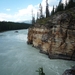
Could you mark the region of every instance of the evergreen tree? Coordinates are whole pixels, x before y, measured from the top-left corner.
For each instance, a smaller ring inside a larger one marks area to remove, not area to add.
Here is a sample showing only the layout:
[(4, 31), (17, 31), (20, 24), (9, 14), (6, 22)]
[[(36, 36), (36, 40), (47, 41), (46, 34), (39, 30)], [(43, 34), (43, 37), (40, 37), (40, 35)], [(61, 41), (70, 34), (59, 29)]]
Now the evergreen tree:
[(68, 5), (67, 0), (66, 1), (65, 10), (69, 9), (68, 8)]
[(72, 1), (74, 0), (69, 0), (68, 5), (67, 4), (68, 9), (74, 7), (75, 7), (75, 2)]
[(32, 12), (32, 25), (36, 24), (35, 23), (35, 18), (33, 13), (33, 9)]
[(63, 11), (64, 10), (64, 6), (63, 5), (62, 0), (60, 0), (58, 6), (56, 8), (55, 12)]
[(49, 17), (49, 9), (48, 0), (46, 0), (46, 18)]
[(54, 15), (55, 11), (54, 13), (54, 5), (53, 8), (51, 12), (51, 15)]
[(60, 5), (60, 7), (59, 11), (63, 11), (64, 10), (64, 6), (62, 2)]
[(67, 1), (67, 0), (66, 1), (65, 10), (70, 9), (70, 8), (75, 7), (75, 3), (74, 0), (69, 0), (68, 4)]
[(32, 19), (32, 23), (34, 26), (35, 22), (35, 17), (33, 15)]
[(58, 7), (58, 11), (63, 11), (64, 7), (62, 1), (63, 0), (60, 0)]
[(39, 18), (39, 13), (37, 11), (37, 21)]
[(56, 4), (55, 13), (57, 13), (57, 6)]
[(43, 18), (42, 7), (41, 2), (39, 6), (40, 15), (40, 19)]

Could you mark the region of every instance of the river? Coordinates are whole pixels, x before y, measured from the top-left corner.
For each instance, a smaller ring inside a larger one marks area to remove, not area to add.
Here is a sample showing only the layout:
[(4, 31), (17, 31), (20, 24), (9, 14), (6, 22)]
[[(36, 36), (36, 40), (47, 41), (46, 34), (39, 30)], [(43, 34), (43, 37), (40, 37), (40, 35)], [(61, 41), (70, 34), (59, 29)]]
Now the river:
[(18, 30), (18, 33), (15, 33), (15, 30), (11, 31), (8, 31), (0, 33), (0, 75), (39, 75), (38, 72), (35, 71), (38, 70), (39, 67), (43, 67), (43, 68), (45, 75), (62, 75), (62, 74), (66, 69), (70, 69), (74, 64), (75, 66), (75, 61), (71, 61), (58, 59), (49, 59), (47, 55), (39, 53), (39, 50), (31, 46), (32, 45), (27, 45), (27, 34), (28, 30)]

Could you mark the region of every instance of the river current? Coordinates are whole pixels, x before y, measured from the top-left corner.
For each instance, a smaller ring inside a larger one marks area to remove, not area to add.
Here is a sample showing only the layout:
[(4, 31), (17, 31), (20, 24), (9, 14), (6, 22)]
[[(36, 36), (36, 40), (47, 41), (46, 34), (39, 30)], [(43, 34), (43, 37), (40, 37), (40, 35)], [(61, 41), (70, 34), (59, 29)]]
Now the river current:
[(39, 67), (43, 67), (43, 68), (45, 75), (62, 75), (62, 74), (66, 69), (70, 69), (71, 67), (75, 65), (75, 61), (71, 61), (58, 59), (49, 59), (47, 55), (39, 53), (39, 50), (35, 48), (30, 45), (27, 44), (27, 36), (28, 30), (18, 30), (18, 33), (15, 32), (15, 30), (11, 31), (8, 31), (0, 33), (0, 75), (39, 75), (39, 73), (35, 71), (38, 70)]

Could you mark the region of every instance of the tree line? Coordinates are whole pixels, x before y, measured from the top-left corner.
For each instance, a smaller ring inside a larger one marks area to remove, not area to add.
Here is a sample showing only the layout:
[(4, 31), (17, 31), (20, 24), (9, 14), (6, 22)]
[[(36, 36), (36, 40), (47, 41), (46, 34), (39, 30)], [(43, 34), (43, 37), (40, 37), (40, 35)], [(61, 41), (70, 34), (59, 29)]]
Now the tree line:
[[(64, 11), (69, 9), (73, 7), (75, 7), (75, 2), (73, 0), (69, 0), (69, 2), (67, 2), (67, 0), (66, 0), (65, 5), (62, 3), (62, 0), (59, 1), (58, 5), (56, 7), (53, 6), (53, 8), (51, 12), (49, 11), (49, 4), (48, 4), (48, 0), (46, 0), (46, 11), (45, 11), (45, 15), (43, 15), (43, 9), (42, 9), (43, 8), (41, 4), (41, 2), (39, 6), (39, 10), (40, 12), (39, 13), (37, 12), (37, 19), (36, 19), (36, 22), (38, 19), (47, 18), (53, 15), (56, 13), (60, 11)], [(32, 24), (34, 24), (35, 23), (35, 16), (32, 14)], [(33, 12), (32, 12), (33, 13)]]
[(69, 2), (66, 1), (68, 0), (66, 0), (65, 5), (62, 3), (62, 0), (60, 0), (58, 6), (57, 5), (55, 9), (53, 5), (53, 8), (51, 12), (51, 15), (53, 15), (58, 12), (60, 11), (64, 11), (69, 9), (73, 7), (75, 7), (75, 3), (74, 0), (69, 0)]
[(9, 22), (3, 21), (1, 22), (0, 23), (0, 32), (3, 31), (12, 30), (25, 29), (29, 28), (31, 24), (23, 23), (13, 22)]

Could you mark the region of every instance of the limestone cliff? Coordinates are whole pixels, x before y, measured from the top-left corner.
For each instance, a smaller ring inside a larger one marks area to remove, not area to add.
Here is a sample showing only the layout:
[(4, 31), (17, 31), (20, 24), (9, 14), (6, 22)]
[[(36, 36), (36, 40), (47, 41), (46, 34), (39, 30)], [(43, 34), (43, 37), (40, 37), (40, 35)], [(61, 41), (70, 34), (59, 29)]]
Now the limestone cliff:
[(40, 49), (40, 53), (41, 52), (48, 54), (49, 57), (51, 58), (55, 58), (68, 59), (68, 60), (70, 59), (75, 60), (75, 8), (73, 8), (68, 11), (60, 12), (56, 14), (51, 17), (50, 18), (45, 24), (41, 24), (37, 23), (33, 26), (28, 29), (28, 44), (31, 44), (35, 47)]

